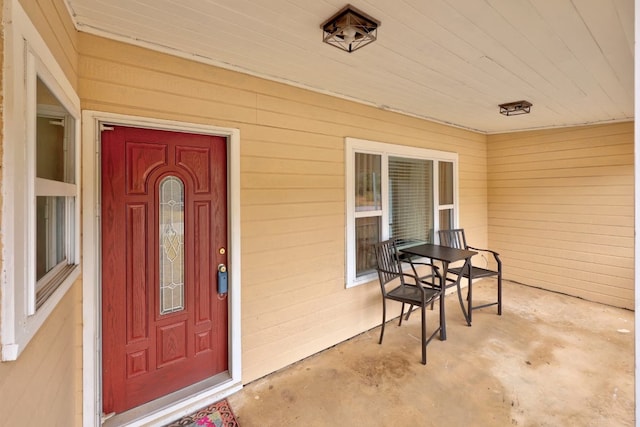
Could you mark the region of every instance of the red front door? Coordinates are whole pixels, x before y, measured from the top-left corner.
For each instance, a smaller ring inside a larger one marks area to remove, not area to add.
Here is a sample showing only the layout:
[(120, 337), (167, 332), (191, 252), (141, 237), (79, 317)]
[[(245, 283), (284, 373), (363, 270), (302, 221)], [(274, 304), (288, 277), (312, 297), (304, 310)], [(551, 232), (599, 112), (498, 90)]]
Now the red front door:
[(120, 413), (217, 374), (228, 370), (228, 311), (226, 294), (218, 292), (218, 270), (227, 264), (227, 202), (226, 139), (221, 137), (117, 126), (101, 133), (102, 315), (103, 413)]

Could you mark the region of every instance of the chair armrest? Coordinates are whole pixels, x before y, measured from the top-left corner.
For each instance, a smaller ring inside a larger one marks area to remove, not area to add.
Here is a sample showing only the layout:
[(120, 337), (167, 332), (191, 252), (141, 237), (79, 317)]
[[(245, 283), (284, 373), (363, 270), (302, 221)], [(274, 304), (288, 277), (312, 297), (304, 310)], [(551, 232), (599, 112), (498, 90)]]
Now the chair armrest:
[(501, 271), (502, 263), (500, 259), (499, 254), (499, 253), (495, 251), (488, 249), (472, 247), (473, 246), (468, 246), (469, 249), (479, 251), (487, 252), (492, 254), (498, 265), (498, 267)]
[(408, 263), (415, 266), (415, 265), (419, 265), (428, 266), (432, 267), (432, 270), (438, 271), (439, 269), (440, 268), (436, 265), (430, 262), (418, 262), (405, 260), (401, 260), (401, 262)]
[(485, 252), (489, 252), (489, 253), (493, 254), (494, 257), (498, 257), (499, 255), (499, 253), (495, 251), (489, 249), (473, 247), (472, 246), (468, 246), (468, 249), (473, 250)]
[[(408, 256), (403, 259), (401, 257), (401, 262), (410, 264), (415, 276), (416, 276), (422, 280), (431, 277), (435, 276), (441, 279), (441, 275), (439, 271), (439, 267), (431, 262), (418, 262), (412, 261)], [(418, 265), (427, 266), (431, 267), (432, 273), (429, 275), (419, 276), (416, 267)]]

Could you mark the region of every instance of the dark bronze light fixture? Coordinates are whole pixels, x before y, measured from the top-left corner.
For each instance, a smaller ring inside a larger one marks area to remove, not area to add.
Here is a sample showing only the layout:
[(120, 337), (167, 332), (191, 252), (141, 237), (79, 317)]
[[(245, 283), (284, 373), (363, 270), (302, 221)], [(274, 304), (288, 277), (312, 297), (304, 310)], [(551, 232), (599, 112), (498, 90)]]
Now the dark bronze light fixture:
[(348, 52), (352, 52), (376, 40), (377, 38), (377, 29), (380, 25), (380, 22), (348, 4), (341, 10), (321, 25), (323, 32), (323, 41), (338, 48)]
[(515, 115), (526, 114), (530, 113), (530, 108), (531, 110), (532, 103), (524, 100), (514, 102), (502, 104), (499, 105), (500, 113), (507, 116)]

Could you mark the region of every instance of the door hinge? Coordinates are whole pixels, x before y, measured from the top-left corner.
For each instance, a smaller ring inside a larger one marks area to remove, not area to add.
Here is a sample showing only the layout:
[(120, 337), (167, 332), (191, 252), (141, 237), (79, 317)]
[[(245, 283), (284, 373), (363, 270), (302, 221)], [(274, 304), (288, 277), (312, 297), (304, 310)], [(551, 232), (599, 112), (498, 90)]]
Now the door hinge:
[(65, 126), (64, 122), (65, 121), (61, 119), (59, 120), (49, 120), (49, 124), (51, 125), (63, 127)]

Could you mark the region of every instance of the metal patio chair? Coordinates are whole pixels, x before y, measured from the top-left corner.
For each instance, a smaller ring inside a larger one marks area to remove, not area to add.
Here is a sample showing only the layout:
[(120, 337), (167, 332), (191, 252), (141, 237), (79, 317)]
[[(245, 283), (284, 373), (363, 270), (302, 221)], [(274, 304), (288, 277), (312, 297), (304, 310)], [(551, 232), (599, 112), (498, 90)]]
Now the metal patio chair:
[[(498, 315), (502, 315), (502, 263), (498, 253), (493, 250), (468, 246), (466, 239), (464, 229), (452, 229), (448, 230), (439, 230), (440, 245), (461, 249), (472, 250), (486, 253), (491, 255), (496, 262), (497, 268), (494, 269), (472, 266), (470, 272), (468, 268), (462, 269), (461, 267), (455, 268), (449, 268), (448, 272), (468, 279), (467, 308), (469, 324), (470, 324), (473, 310), (495, 305), (497, 305), (497, 311)], [(473, 306), (472, 301), (472, 280), (478, 278), (495, 277), (497, 277), (497, 300), (492, 302)]]
[[(377, 264), (377, 270), (382, 294), (383, 314), (379, 344), (382, 343), (386, 321), (386, 300), (393, 300), (402, 303), (401, 313), (399, 319), (399, 326), (401, 326), (406, 303), (410, 305), (410, 311), (412, 306), (419, 306), (421, 310), (421, 321), (422, 363), (426, 365), (426, 346), (441, 328), (444, 319), (440, 318), (439, 327), (427, 338), (426, 307), (442, 296), (442, 288), (428, 280), (429, 276), (421, 278), (403, 270), (395, 239), (390, 239), (374, 245)], [(435, 266), (431, 266), (433, 270), (433, 277), (437, 277)]]

